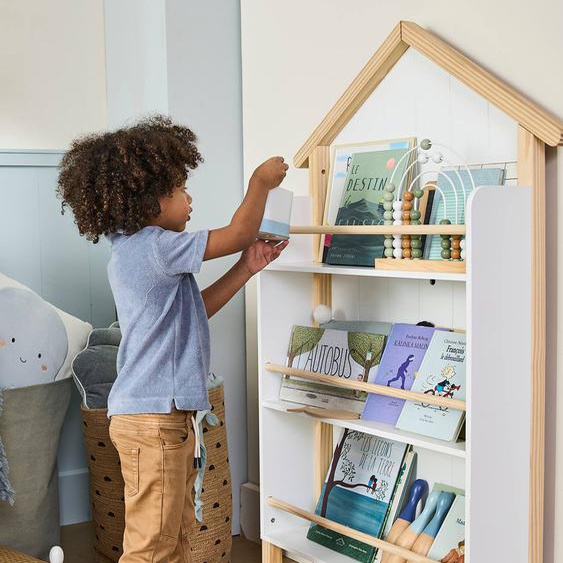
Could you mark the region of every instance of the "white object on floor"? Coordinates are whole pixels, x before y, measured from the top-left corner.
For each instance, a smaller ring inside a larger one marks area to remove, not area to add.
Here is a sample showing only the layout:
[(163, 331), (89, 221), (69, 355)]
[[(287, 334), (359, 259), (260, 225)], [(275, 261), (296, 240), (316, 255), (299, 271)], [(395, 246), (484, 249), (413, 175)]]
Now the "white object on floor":
[(49, 553), (49, 562), (52, 563), (63, 563), (64, 561), (64, 554), (63, 549), (59, 546), (56, 546), (52, 547)]

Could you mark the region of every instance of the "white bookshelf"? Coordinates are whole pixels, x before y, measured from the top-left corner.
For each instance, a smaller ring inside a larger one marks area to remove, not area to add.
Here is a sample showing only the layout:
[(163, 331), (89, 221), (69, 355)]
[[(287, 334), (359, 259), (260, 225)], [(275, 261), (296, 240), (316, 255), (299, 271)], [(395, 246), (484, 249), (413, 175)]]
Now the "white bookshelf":
[[(527, 482), (529, 470), (527, 462), (530, 445), (530, 376), (530, 224), (529, 220), (530, 190), (524, 187), (480, 187), (470, 199), (468, 210), (468, 270), (465, 276), (421, 273), (417, 275), (371, 269), (327, 267), (304, 260), (273, 264), (261, 274), (259, 281), (258, 316), (262, 539), (305, 561), (320, 563), (346, 563), (350, 559), (305, 539), (309, 523), (268, 503), (270, 497), (313, 513), (316, 505), (318, 482), (317, 433), (321, 425), (332, 428), (336, 442), (342, 428), (348, 428), (413, 445), (418, 455), (417, 477), (462, 488), (467, 494), (467, 561), (478, 563), (489, 560), (491, 550), (503, 533), (512, 540), (508, 549), (513, 557), (503, 560), (520, 561), (527, 548), (528, 512), (527, 498), (522, 499), (522, 509), (505, 512), (500, 522), (490, 507), (511, 506), (518, 483)], [(266, 370), (266, 363), (284, 364), (291, 327), (296, 324), (311, 325), (314, 296), (314, 275), (330, 274), (332, 306), (336, 318), (350, 320), (379, 320), (391, 322), (415, 322), (429, 320), (441, 325), (468, 330), (468, 381), (466, 442), (451, 443), (401, 431), (390, 425), (363, 420), (317, 419), (301, 413), (287, 412), (296, 405), (279, 399), (281, 376)], [(510, 200), (510, 214), (499, 214), (497, 210)]]

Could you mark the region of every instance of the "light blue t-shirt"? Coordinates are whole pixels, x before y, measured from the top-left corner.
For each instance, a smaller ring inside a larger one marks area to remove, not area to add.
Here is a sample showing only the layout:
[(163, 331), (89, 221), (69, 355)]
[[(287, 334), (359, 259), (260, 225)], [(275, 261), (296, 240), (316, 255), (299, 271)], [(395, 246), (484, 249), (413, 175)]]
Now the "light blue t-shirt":
[(108, 397), (108, 417), (118, 414), (169, 413), (174, 406), (180, 410), (210, 410), (206, 386), (210, 357), (208, 320), (204, 304), (193, 274), (200, 271), (209, 231), (187, 232), (176, 232), (150, 226), (130, 235), (116, 233), (108, 236), (111, 243), (111, 257), (108, 267), (108, 276), (116, 304), (122, 336), (117, 358), (118, 376)]

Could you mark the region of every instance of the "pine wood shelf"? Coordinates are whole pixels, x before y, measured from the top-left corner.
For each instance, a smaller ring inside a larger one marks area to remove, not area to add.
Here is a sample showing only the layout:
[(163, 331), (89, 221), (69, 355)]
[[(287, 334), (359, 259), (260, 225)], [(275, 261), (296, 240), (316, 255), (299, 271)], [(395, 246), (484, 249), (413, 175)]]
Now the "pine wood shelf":
[(464, 236), (466, 233), (466, 225), (383, 225), (361, 226), (344, 226), (312, 225), (300, 226), (292, 225), (290, 228), (290, 234), (320, 234), (343, 235), (439, 235), (443, 234)]
[(269, 496), (266, 501), (269, 505), (309, 521), (320, 525), (326, 528), (387, 552), (403, 558), (411, 563), (437, 563), (436, 560), (430, 559), (424, 556), (382, 540), (319, 516), (315, 514), (285, 502)]
[(313, 381), (327, 384), (344, 388), (357, 390), (412, 401), (420, 402), (440, 407), (444, 407), (462, 411), (466, 411), (466, 402), (458, 399), (448, 399), (411, 391), (375, 384), (366, 383), (357, 381), (345, 381), (328, 376), (312, 372), (270, 363), (265, 363), (265, 370), (282, 375), (292, 375)]

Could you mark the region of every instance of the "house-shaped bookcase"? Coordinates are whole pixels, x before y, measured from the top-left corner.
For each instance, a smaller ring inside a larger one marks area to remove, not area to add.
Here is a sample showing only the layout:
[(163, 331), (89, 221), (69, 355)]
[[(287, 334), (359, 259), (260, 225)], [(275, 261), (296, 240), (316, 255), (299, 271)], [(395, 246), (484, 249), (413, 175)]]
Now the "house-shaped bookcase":
[[(413, 444), (419, 452), (420, 468), (436, 475), (419, 475), (432, 481), (453, 479), (455, 486), (466, 488), (466, 562), (503, 561), (541, 563), (543, 552), (546, 301), (546, 147), (563, 145), (563, 123), (433, 34), (410, 22), (399, 23), (294, 157), (294, 166), (309, 169), (311, 224), (292, 227), (293, 234), (318, 236), (331, 230), (322, 225), (331, 146), (411, 47), (440, 70), (458, 81), (514, 123), (519, 188), (479, 188), (469, 202), (467, 223), (468, 275), (452, 276), (425, 272), (418, 275), (361, 269), (327, 267), (312, 260), (307, 263), (276, 262), (260, 276), (259, 311), (261, 515), (264, 563), (280, 563), (284, 549), (298, 560), (339, 563), (349, 559), (305, 539), (308, 522), (319, 522), (313, 512), (333, 454), (333, 427), (346, 427)], [(316, 304), (327, 304), (335, 310), (355, 310), (357, 319), (374, 320), (372, 315), (383, 309), (391, 322), (414, 322), (403, 317), (407, 308), (398, 303), (411, 299), (421, 316), (439, 309), (468, 334), (467, 442), (453, 444), (441, 443), (365, 422), (333, 419), (315, 419), (287, 412), (290, 406), (277, 399), (291, 324), (312, 324), (311, 311)], [(371, 544), (412, 561), (427, 562), (431, 560), (372, 538)], [(440, 293), (432, 294), (426, 287), (428, 280), (447, 287)], [(382, 309), (368, 310), (383, 297), (395, 302)], [(324, 526), (343, 532), (336, 524), (322, 521)], [(440, 468), (452, 466), (445, 475)], [(410, 135), (425, 134), (414, 129)]]

